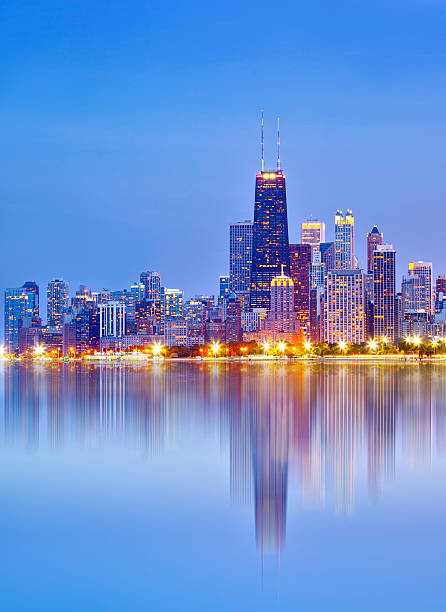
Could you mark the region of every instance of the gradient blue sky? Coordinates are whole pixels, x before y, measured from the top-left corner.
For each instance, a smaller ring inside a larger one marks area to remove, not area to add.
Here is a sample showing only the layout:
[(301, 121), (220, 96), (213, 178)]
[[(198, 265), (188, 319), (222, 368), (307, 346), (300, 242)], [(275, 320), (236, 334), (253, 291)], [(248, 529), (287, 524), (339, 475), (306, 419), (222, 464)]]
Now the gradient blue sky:
[(265, 108), (267, 162), (274, 163), (275, 117), (280, 113), (282, 128), (282, 162), (287, 177), (290, 239), (297, 242), (299, 222), (311, 213), (327, 222), (327, 239), (332, 239), (334, 210), (352, 207), (357, 220), (357, 256), (364, 265), (366, 232), (375, 222), (397, 249), (400, 273), (411, 259), (433, 260), (435, 273), (446, 273), (444, 238), (446, 222), (445, 150), (446, 134), (446, 2), (431, 0), (354, 0), (298, 2), (219, 2), (43, 1), (3, 3), (0, 12), (0, 52), (2, 59), (0, 102), (0, 197), (4, 262), (0, 274), (0, 287), (15, 286), (34, 278), (43, 287), (50, 278), (61, 274), (74, 290), (81, 281), (94, 289), (127, 287), (146, 268), (160, 270), (166, 286), (183, 288), (187, 295), (216, 291), (218, 275), (228, 271), (228, 222), (252, 218), (255, 174), (259, 167), (258, 125), (260, 108)]

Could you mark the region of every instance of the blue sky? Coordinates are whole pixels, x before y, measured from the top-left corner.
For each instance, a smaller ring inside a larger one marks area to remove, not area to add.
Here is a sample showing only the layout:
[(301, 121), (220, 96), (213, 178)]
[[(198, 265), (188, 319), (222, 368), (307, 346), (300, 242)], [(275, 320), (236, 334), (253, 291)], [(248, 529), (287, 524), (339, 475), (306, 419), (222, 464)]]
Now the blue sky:
[(444, 234), (446, 220), (444, 168), (446, 164), (446, 1), (422, 0), (310, 2), (197, 2), (81, 1), (4, 2), (0, 14), (0, 50), (3, 65), (0, 77), (0, 194), (4, 263), (0, 272), (0, 287), (15, 286), (34, 278), (43, 287), (52, 276), (64, 276), (74, 290), (80, 282), (94, 289), (127, 287), (143, 269), (159, 269), (167, 286), (183, 288), (187, 295), (216, 291), (218, 276), (228, 270), (228, 222), (252, 218), (255, 174), (259, 167), (259, 110), (265, 108), (267, 165), (274, 163), (275, 119), (279, 113), (282, 127), (282, 164), (287, 175), (290, 239), (297, 242), (299, 222), (310, 214), (326, 220), (328, 240), (332, 237), (335, 209), (351, 207), (357, 220), (356, 253), (364, 265), (366, 233), (375, 222), (398, 251), (398, 264), (401, 274), (411, 259), (434, 261), (434, 273), (446, 273)]

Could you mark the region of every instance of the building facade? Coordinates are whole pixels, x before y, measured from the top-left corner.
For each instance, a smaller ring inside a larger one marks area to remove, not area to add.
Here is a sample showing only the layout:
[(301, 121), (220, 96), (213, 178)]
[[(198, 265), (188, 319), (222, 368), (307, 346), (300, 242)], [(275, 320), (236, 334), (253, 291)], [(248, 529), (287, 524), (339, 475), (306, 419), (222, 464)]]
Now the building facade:
[(324, 340), (329, 343), (347, 342), (352, 343), (360, 343), (365, 341), (366, 333), (365, 298), (365, 276), (361, 270), (357, 269), (348, 270), (330, 271), (326, 274), (325, 281), (324, 316)]
[(287, 275), (289, 271), (289, 251), (286, 188), (285, 176), (282, 171), (270, 172), (262, 171), (256, 178), (254, 217), (253, 232), (251, 281), (250, 290), (250, 308), (270, 308), (270, 292), (272, 279), (281, 273), (281, 266), (284, 266)]
[(398, 336), (398, 323), (396, 313), (396, 252), (391, 245), (376, 244), (373, 252), (373, 333), (375, 337), (380, 338), (384, 337), (394, 341)]
[(307, 244), (312, 246), (313, 252), (319, 249), (320, 244), (325, 242), (325, 223), (316, 219), (310, 219), (305, 221), (301, 222), (301, 244)]
[(230, 290), (236, 293), (249, 293), (251, 277), (252, 255), (253, 229), (253, 221), (244, 221), (230, 224), (230, 259), (229, 263), (230, 277)]
[(354, 252), (354, 217), (351, 210), (347, 210), (345, 216), (339, 209), (335, 216), (335, 270), (350, 270), (356, 268), (356, 262)]
[(372, 229), (367, 235), (367, 274), (373, 274), (374, 266), (374, 258), (373, 254), (377, 246), (383, 244), (383, 234), (379, 232), (378, 227), (375, 225)]
[(161, 276), (158, 272), (150, 271), (143, 271), (140, 275), (140, 284), (144, 284), (144, 298), (151, 300), (160, 300), (161, 282)]
[(310, 315), (309, 308), (310, 272), (310, 268), (312, 260), (312, 246), (309, 244), (290, 244), (289, 248), (290, 258), (290, 277), (292, 278), (294, 287), (294, 309), (296, 313), (302, 329), (308, 328)]
[(48, 326), (56, 329), (61, 332), (64, 319), (64, 315), (69, 303), (69, 286), (67, 282), (62, 279), (56, 279), (49, 282), (47, 286), (47, 312)]
[(126, 309), (125, 304), (114, 301), (110, 301), (106, 303), (98, 305), (99, 317), (99, 330), (100, 338), (107, 337), (120, 337), (125, 335), (125, 317)]

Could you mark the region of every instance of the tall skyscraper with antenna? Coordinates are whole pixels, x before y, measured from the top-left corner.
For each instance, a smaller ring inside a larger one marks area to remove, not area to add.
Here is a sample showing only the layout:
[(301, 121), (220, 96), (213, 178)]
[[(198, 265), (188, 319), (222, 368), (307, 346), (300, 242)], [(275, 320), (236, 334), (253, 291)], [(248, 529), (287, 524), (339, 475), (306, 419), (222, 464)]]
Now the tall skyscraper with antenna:
[(281, 274), (281, 266), (284, 266), (285, 274), (289, 276), (289, 249), (285, 176), (281, 168), (280, 159), (280, 124), (278, 118), (277, 131), (277, 169), (273, 171), (265, 171), (264, 156), (264, 124), (262, 111), (261, 130), (261, 172), (256, 175), (255, 198), (252, 251), (251, 283), (250, 296), (250, 308), (270, 308), (270, 289), (272, 279)]

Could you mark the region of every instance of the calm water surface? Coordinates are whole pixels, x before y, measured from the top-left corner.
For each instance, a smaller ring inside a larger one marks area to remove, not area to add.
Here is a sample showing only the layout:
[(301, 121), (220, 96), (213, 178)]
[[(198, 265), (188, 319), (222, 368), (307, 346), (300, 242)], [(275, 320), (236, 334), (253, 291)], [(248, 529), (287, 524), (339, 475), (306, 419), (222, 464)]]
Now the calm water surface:
[(166, 363), (143, 366), (4, 364), (0, 367), (0, 442), (1, 608), (7, 610), (446, 610), (446, 366), (424, 365)]

